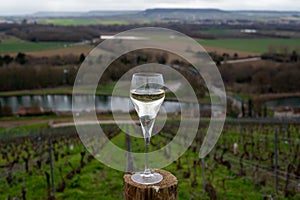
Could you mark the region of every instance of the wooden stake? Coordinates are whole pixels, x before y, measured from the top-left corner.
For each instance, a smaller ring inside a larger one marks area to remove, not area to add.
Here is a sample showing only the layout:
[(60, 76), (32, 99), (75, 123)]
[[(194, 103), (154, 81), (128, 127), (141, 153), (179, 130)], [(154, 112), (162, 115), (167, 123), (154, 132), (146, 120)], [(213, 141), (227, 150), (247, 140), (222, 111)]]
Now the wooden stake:
[(169, 172), (164, 170), (158, 169), (160, 170), (153, 170), (158, 173), (159, 173), (163, 176), (163, 180), (159, 183), (152, 185), (144, 185), (136, 183), (131, 180), (131, 174), (125, 174), (123, 178), (124, 178), (124, 199), (127, 200), (163, 200), (167, 199), (168, 200), (177, 200), (178, 198), (178, 181), (176, 177)]

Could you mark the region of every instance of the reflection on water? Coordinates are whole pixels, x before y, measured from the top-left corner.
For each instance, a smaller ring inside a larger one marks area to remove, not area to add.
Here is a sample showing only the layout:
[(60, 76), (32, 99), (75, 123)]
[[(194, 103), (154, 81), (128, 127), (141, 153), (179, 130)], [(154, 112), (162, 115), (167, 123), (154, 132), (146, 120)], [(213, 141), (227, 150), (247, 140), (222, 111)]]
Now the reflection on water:
[[(0, 102), (2, 106), (7, 105), (11, 107), (14, 113), (18, 112), (19, 107), (24, 106), (22, 107), (40, 106), (45, 109), (56, 111), (72, 111), (72, 95), (28, 95), (26, 96), (20, 96), (0, 97)], [(116, 97), (106, 96), (96, 95), (98, 96), (90, 95), (78, 95), (73, 98), (77, 105), (80, 105), (81, 110), (89, 111), (95, 109), (98, 111), (117, 111), (128, 112), (128, 110), (134, 110), (133, 106), (129, 98), (125, 97)], [(272, 100), (265, 103), (267, 107), (273, 109), (279, 106), (287, 106), (300, 107), (300, 98), (289, 98)], [(188, 110), (193, 109), (194, 105), (191, 103), (181, 103), (170, 101), (164, 101), (163, 105), (163, 109), (168, 113), (175, 112), (180, 112), (181, 106), (183, 110)], [(205, 110), (211, 109), (209, 105), (204, 104), (200, 106), (200, 109)], [(95, 102), (95, 108), (91, 106), (91, 102)]]
[[(72, 95), (29, 95), (27, 96), (18, 96), (4, 97), (0, 97), (0, 101), (1, 105), (7, 105), (11, 107), (14, 113), (18, 112), (19, 107), (23, 107), (40, 106), (45, 109), (56, 111), (72, 111)], [(129, 98), (125, 97), (116, 97), (106, 96), (82, 95), (78, 95), (74, 97), (74, 102), (78, 105), (80, 105), (81, 111), (83, 110), (88, 111), (96, 109), (98, 111), (117, 111), (128, 112), (128, 110), (134, 110), (133, 106)], [(193, 103), (181, 103), (181, 104), (177, 102), (165, 101), (162, 106), (165, 111), (169, 113), (172, 112), (180, 112), (181, 107), (185, 110), (195, 109)], [(204, 109), (210, 109), (209, 104), (201, 108)], [(95, 107), (91, 106), (91, 102), (95, 102)]]
[(298, 97), (292, 97), (294, 98), (289, 98), (277, 99), (269, 101), (268, 101), (265, 103), (267, 107), (273, 109), (279, 106), (285, 106), (300, 107), (300, 98)]

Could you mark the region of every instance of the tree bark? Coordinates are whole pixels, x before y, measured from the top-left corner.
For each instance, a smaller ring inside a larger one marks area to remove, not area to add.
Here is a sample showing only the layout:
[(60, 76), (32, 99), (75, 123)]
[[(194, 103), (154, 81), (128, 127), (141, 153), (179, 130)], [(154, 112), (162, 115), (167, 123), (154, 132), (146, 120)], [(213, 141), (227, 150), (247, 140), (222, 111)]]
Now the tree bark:
[(125, 174), (123, 178), (124, 178), (124, 199), (127, 200), (177, 200), (178, 198), (178, 181), (176, 177), (174, 175), (167, 171), (159, 169), (160, 170), (153, 170), (158, 173), (159, 173), (163, 176), (163, 180), (159, 183), (152, 185), (144, 185), (136, 183), (131, 180), (131, 174)]

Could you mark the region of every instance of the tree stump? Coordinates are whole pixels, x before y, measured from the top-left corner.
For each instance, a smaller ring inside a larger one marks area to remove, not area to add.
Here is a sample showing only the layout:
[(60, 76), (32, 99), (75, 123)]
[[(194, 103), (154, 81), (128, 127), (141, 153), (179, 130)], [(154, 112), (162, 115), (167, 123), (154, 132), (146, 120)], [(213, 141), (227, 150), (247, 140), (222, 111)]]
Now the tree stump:
[(131, 174), (125, 174), (123, 178), (124, 178), (124, 199), (127, 200), (177, 200), (178, 198), (178, 181), (176, 177), (172, 174), (170, 172), (163, 170), (159, 169), (157, 170), (153, 170), (158, 173), (159, 173), (163, 176), (163, 180), (159, 183), (151, 185), (144, 185), (136, 183), (131, 180)]

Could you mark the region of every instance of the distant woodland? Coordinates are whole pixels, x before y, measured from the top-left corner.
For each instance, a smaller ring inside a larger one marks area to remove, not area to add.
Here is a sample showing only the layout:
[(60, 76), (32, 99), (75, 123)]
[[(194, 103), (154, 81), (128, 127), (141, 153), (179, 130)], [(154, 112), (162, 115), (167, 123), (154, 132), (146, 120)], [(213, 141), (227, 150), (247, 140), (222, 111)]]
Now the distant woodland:
[[(220, 24), (211, 25), (199, 24), (184, 24), (168, 22), (169, 23), (139, 24), (113, 25), (94, 25), (60, 26), (56, 25), (26, 24), (0, 24), (0, 32), (3, 32), (9, 35), (15, 36), (21, 39), (35, 42), (50, 41), (80, 42), (84, 40), (90, 40), (102, 34), (109, 33), (117, 33), (134, 28), (150, 26), (155, 27), (163, 27), (168, 28), (182, 32), (191, 37), (207, 39), (222, 38), (248, 38), (281, 37), (286, 38), (294, 36), (292, 35), (284, 35), (280, 36), (276, 35), (276, 31), (298, 31), (298, 25), (288, 24), (271, 24), (258, 23), (241, 25), (241, 24), (236, 25)], [(238, 32), (219, 35), (200, 32), (200, 30), (211, 29), (215, 28), (222, 29), (250, 29), (275, 31), (274, 33), (266, 32), (268, 33), (258, 32), (254, 34), (245, 34)]]
[[(284, 49), (277, 52), (274, 48), (260, 56), (264, 60), (258, 63), (226, 64), (226, 60), (232, 60), (240, 58), (237, 52), (231, 57), (228, 53), (219, 54), (215, 52), (210, 52), (211, 58), (215, 61), (219, 68), (227, 89), (236, 92), (269, 93), (292, 92), (299, 92), (300, 84), (299, 80), (300, 74), (300, 58), (299, 51), (290, 51)], [(71, 51), (69, 55), (60, 55), (37, 57), (31, 56), (21, 52), (16, 55), (0, 55), (0, 91), (18, 90), (55, 87), (65, 85), (72, 86), (74, 82), (78, 68), (84, 60), (86, 55), (73, 55)], [(103, 34), (112, 34), (138, 27), (150, 26), (147, 24), (100, 25), (88, 25), (66, 26), (34, 24), (0, 24), (0, 32), (10, 36), (14, 36), (23, 40), (38, 43), (48, 41), (81, 42), (87, 40), (91, 40), (98, 38), (97, 42), (91, 44), (96, 45), (100, 41), (99, 36)], [(259, 22), (251, 24), (245, 22), (245, 25), (224, 23), (211, 25), (167, 22), (168, 23), (153, 23), (151, 26), (165, 27), (182, 32), (194, 38), (249, 38), (280, 37), (276, 35), (276, 31), (295, 31), (300, 28), (294, 24), (267, 24)], [(147, 52), (136, 52), (122, 56), (117, 60), (108, 68), (103, 77), (102, 82), (110, 82), (118, 80), (122, 75), (132, 67), (145, 63), (152, 62), (156, 62), (172, 66), (177, 65), (184, 67), (189, 67), (189, 64), (179, 58), (174, 57), (170, 57), (164, 52)], [(221, 34), (206, 33), (198, 30), (204, 30), (209, 28), (230, 29), (252, 28), (258, 30), (270, 30), (264, 35), (263, 31), (252, 34), (245, 34), (238, 31)], [(186, 73), (187, 76), (195, 76), (191, 73)]]
[[(49, 88), (59, 86), (68, 85), (72, 86), (81, 63), (85, 60), (85, 55), (76, 56), (71, 54), (63, 56), (39, 57), (35, 57), (29, 56), (23, 53), (18, 53), (15, 57), (7, 55), (0, 56), (0, 90), (3, 91), (42, 88)], [(269, 60), (263, 60), (258, 63), (223, 64), (218, 66), (226, 87), (234, 92), (250, 92), (258, 94), (267, 93), (294, 92), (298, 92), (300, 87), (300, 62), (277, 62)], [(190, 65), (182, 59), (168, 56), (165, 52), (155, 51), (155, 53), (146, 51), (140, 52), (137, 51), (123, 56), (116, 60), (105, 72), (100, 83), (107, 83), (116, 81), (128, 70), (135, 66), (150, 62), (157, 62), (163, 64), (167, 64), (170, 66), (179, 65), (187, 69)], [(191, 72), (187, 72), (186, 76), (196, 76)]]

